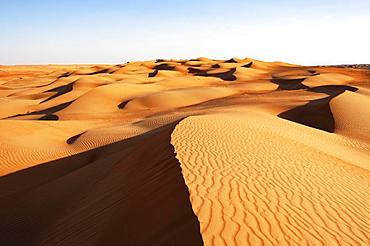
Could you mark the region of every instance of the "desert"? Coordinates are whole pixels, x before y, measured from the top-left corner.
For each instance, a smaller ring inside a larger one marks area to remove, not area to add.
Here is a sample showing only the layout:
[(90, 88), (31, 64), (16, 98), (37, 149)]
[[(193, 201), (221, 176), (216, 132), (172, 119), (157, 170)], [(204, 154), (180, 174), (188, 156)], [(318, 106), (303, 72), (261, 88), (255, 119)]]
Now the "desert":
[(330, 66), (304, 66), (281, 62), (266, 62), (250, 58), (213, 59), (202, 57), (194, 59), (162, 59), (115, 64), (67, 65), (0, 65), (0, 245), (368, 245), (370, 240), (370, 71), (366, 65)]

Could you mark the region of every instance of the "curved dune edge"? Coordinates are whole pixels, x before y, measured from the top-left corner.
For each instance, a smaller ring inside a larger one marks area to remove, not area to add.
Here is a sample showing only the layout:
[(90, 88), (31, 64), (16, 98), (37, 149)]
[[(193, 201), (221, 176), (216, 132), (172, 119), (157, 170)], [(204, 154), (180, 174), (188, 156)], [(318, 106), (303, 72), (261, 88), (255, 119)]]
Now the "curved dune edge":
[(352, 91), (357, 91), (358, 89), (354, 87), (349, 86), (333, 85), (329, 85), (325, 86), (320, 86), (309, 89), (311, 91), (319, 93), (324, 93), (329, 96), (322, 98), (309, 101), (307, 104), (296, 107), (281, 113), (277, 116), (289, 120), (308, 126), (318, 129), (333, 133), (336, 127), (334, 118), (330, 106), (330, 102), (338, 96), (343, 93), (349, 90)]
[(109, 145), (14, 173), (0, 178), (0, 245), (203, 245), (198, 221), (191, 208), (188, 191), (181, 173), (180, 165), (175, 157), (173, 147), (170, 143), (170, 135), (174, 127), (174, 123), (142, 135)]
[[(233, 111), (218, 114), (188, 117), (177, 125), (171, 136), (171, 142), (175, 148), (177, 158), (180, 162), (185, 181), (189, 188), (192, 207), (200, 222), (201, 232), (205, 245), (366, 245), (370, 239), (370, 214), (368, 207), (370, 171), (352, 165), (334, 155), (335, 151), (330, 154), (320, 151), (320, 145), (315, 147), (309, 144), (307, 139), (311, 138), (316, 139), (312, 132), (325, 138), (331, 134), (289, 122), (278, 118), (266, 117), (262, 114), (246, 110), (238, 112)], [(298, 132), (288, 133), (293, 127), (299, 128)], [(295, 138), (288, 134), (298, 134)]]
[[(363, 95), (359, 93), (354, 93), (350, 91), (347, 91), (333, 99), (330, 103), (336, 123), (336, 132), (346, 136), (364, 141), (370, 142), (370, 124), (369, 126), (370, 118), (370, 97), (367, 95)], [(355, 110), (349, 110), (346, 108), (357, 109)]]

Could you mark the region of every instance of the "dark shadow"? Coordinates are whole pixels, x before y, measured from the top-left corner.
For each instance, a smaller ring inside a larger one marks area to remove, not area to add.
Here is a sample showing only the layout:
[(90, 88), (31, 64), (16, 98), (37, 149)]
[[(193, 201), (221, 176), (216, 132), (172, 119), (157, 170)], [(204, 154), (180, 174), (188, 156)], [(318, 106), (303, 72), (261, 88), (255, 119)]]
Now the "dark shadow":
[(170, 136), (175, 126), (174, 123), (142, 135), (85, 152), (29, 168), (0, 178), (0, 245), (162, 245), (203, 245), (199, 222), (191, 207), (188, 188), (184, 181), (179, 163), (175, 156), (173, 147), (170, 143)]
[(66, 72), (62, 74), (57, 77), (58, 79), (66, 77), (68, 77), (72, 74), (74, 73), (72, 72)]
[(37, 120), (51, 120), (56, 121), (54, 120), (59, 120), (59, 117), (56, 115), (51, 114), (43, 116)]
[(234, 73), (236, 70), (236, 68), (233, 68), (228, 71), (224, 72), (216, 73), (210, 73), (208, 72), (212, 70), (203, 70), (191, 67), (189, 67), (188, 70), (188, 72), (193, 74), (196, 76), (215, 77), (221, 78), (222, 80), (229, 81), (234, 81), (237, 79), (235, 75), (234, 77)]
[(158, 70), (154, 70), (154, 71), (148, 74), (148, 77), (154, 77), (158, 74)]
[(115, 71), (111, 71), (111, 68), (107, 68), (105, 69), (99, 70), (95, 72), (90, 73), (87, 75), (92, 75), (104, 73), (112, 73)]
[(188, 72), (195, 75), (196, 76), (210, 76), (206, 73), (211, 70), (204, 70), (192, 67), (188, 67)]
[(324, 97), (326, 98), (311, 101), (304, 105), (300, 106), (279, 114), (278, 117), (298, 123), (307, 126), (322, 130), (333, 133), (335, 128), (334, 118), (330, 109), (329, 103), (331, 99), (330, 97)]
[[(33, 88), (39, 88), (43, 87), (48, 86), (56, 82), (58, 79), (57, 79), (53, 81), (48, 83), (48, 84), (34, 86), (26, 87), (30, 89)], [(15, 95), (17, 95), (18, 92), (17, 92), (10, 94), (5, 97), (11, 97)]]
[(78, 138), (87, 132), (88, 131), (85, 131), (81, 133), (71, 137), (66, 140), (66, 143), (70, 145), (71, 144), (75, 143), (75, 140), (76, 142)]
[(330, 107), (330, 101), (334, 98), (347, 90), (352, 91), (357, 91), (358, 89), (350, 86), (340, 85), (329, 85), (327, 86), (322, 86), (311, 88), (307, 91), (309, 91), (326, 94), (330, 96), (323, 98), (319, 99), (310, 101), (306, 104), (289, 110), (279, 114), (278, 117), (298, 123), (307, 126), (332, 133), (335, 131), (335, 121), (332, 113)]
[(217, 77), (222, 79), (226, 81), (235, 81), (237, 79), (236, 76), (233, 75), (236, 70), (236, 68), (233, 68), (229, 70), (230, 71), (219, 73), (213, 73), (208, 75), (210, 76)]
[(225, 59), (224, 63), (237, 63), (239, 62), (234, 59), (234, 58), (230, 58), (232, 59), (226, 60)]
[(316, 76), (321, 74), (315, 71), (316, 70), (308, 69), (307, 71), (311, 74), (308, 76)]
[[(62, 110), (66, 108), (76, 100), (74, 100), (54, 106), (43, 110), (31, 112), (32, 113), (20, 114), (19, 114), (12, 116), (7, 117), (6, 119), (8, 119), (21, 116), (37, 115), (41, 115), (45, 114), (47, 115), (51, 115), (58, 112), (58, 111)], [(45, 119), (49, 117), (44, 118), (45, 116), (40, 118)]]
[(76, 100), (73, 100), (71, 101), (57, 105), (53, 107), (43, 110), (37, 111), (35, 111), (29, 114), (53, 114), (66, 108), (74, 102)]
[(295, 90), (304, 89), (308, 89), (309, 87), (301, 83), (305, 80), (305, 78), (299, 79), (286, 79), (278, 78), (274, 78), (270, 80), (272, 81), (271, 82), (276, 84), (279, 85), (278, 90)]
[(153, 68), (155, 69), (158, 70), (174, 70), (175, 66), (170, 65), (166, 63), (164, 63), (162, 64), (157, 65)]
[(308, 89), (308, 91), (310, 91), (320, 93), (324, 93), (326, 94), (334, 97), (339, 95), (347, 90), (350, 91), (354, 92), (358, 90), (357, 88), (351, 86), (343, 85), (325, 85), (323, 86), (319, 86)]
[(215, 64), (210, 67), (212, 68), (216, 68), (214, 69), (220, 68), (220, 65), (219, 64)]
[(153, 68), (155, 70), (147, 75), (149, 76), (147, 77), (155, 77), (158, 73), (159, 70), (167, 70), (171, 71), (174, 70), (175, 66), (170, 65), (166, 63), (157, 65)]
[(52, 99), (60, 96), (69, 92), (73, 90), (73, 86), (74, 82), (71, 82), (71, 83), (54, 88), (46, 91), (44, 92), (56, 92), (55, 94), (48, 98), (42, 101), (41, 103), (43, 103)]
[(250, 62), (246, 64), (240, 67), (246, 68), (250, 68), (253, 64), (253, 62)]
[(123, 109), (127, 104), (129, 101), (128, 99), (127, 101), (125, 101), (121, 103), (118, 105), (116, 106), (120, 109)]

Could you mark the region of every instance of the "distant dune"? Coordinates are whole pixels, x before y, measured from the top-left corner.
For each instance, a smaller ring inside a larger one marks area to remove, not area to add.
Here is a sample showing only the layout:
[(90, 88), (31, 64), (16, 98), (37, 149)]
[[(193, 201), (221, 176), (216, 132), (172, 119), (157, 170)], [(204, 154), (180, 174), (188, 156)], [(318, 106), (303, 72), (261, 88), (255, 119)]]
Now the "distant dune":
[(366, 69), (370, 69), (370, 64), (345, 64), (341, 65), (331, 65), (331, 67), (346, 68), (351, 68)]
[(280, 62), (263, 62), (249, 58), (241, 59), (217, 60), (199, 58), (188, 60), (158, 60), (111, 65), (0, 66), (0, 217), (0, 245), (353, 245), (370, 245), (370, 70), (365, 66), (302, 66)]

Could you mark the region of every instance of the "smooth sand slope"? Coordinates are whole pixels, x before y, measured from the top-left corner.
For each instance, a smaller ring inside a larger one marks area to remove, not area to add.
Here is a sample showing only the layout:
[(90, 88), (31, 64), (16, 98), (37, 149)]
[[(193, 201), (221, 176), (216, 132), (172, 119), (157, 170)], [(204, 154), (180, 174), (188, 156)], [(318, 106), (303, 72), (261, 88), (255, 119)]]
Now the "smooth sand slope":
[(242, 59), (217, 60), (200, 58), (188, 60), (159, 60), (110, 65), (0, 66), (0, 226), (0, 245), (266, 245), (370, 245), (370, 187), (370, 70), (332, 67), (307, 67), (279, 62), (264, 62), (248, 58)]

